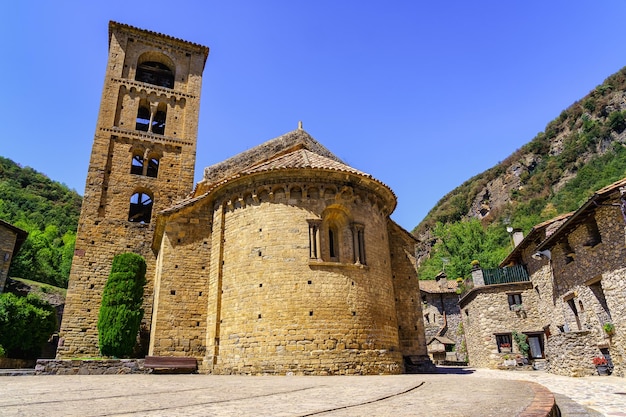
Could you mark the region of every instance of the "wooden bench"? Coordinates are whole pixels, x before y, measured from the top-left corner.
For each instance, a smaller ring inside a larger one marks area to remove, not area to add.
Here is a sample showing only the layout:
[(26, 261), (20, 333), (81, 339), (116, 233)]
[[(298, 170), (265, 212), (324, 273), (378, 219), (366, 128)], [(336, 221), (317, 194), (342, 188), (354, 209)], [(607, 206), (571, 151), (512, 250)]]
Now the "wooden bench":
[(192, 373), (197, 371), (197, 362), (196, 358), (192, 357), (157, 356), (145, 356), (144, 368), (152, 368), (155, 372), (164, 373), (183, 373), (185, 372)]

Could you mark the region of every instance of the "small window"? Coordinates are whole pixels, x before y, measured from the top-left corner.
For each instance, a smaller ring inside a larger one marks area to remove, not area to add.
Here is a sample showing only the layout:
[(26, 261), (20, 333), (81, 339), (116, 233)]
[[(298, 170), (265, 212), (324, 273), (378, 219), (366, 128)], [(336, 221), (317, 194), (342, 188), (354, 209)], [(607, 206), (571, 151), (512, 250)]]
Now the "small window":
[(505, 334), (495, 334), (498, 351), (500, 353), (507, 353), (511, 352), (512, 348), (512, 335), (509, 333)]
[(328, 232), (329, 246), (329, 255), (331, 259), (335, 259), (338, 258), (338, 236), (337, 232), (334, 228), (330, 227), (329, 228)]
[(149, 223), (151, 219), (151, 215), (153, 204), (152, 197), (148, 194), (139, 192), (132, 195), (130, 200), (130, 204), (129, 215), (128, 219), (130, 222), (145, 223)]
[(150, 177), (156, 178), (158, 175), (159, 164), (159, 160), (155, 157), (148, 159), (148, 164), (146, 174), (149, 178)]
[(522, 303), (522, 297), (521, 293), (517, 293), (513, 294), (508, 294), (508, 299), (509, 309), (513, 311), (518, 311), (521, 309)]
[(131, 168), (131, 174), (138, 175), (142, 175), (143, 173), (143, 156), (141, 155), (134, 155), (132, 159)]
[(566, 239), (560, 243), (561, 248), (565, 257), (565, 263), (568, 264), (574, 261), (575, 259), (575, 253), (573, 249), (571, 247), (568, 240)]
[(597, 244), (601, 243), (601, 236), (598, 228), (597, 223), (594, 217), (590, 217), (586, 220), (585, 225), (587, 233), (587, 240), (583, 246), (592, 247), (596, 246)]

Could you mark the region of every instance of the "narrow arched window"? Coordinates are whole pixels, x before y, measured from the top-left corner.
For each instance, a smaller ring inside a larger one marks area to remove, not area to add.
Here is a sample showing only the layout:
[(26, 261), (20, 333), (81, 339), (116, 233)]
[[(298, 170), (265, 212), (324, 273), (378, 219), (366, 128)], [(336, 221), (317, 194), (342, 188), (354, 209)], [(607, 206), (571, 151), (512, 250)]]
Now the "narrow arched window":
[(159, 103), (157, 110), (152, 119), (152, 124), (151, 129), (152, 133), (159, 134), (163, 135), (165, 131), (166, 117), (167, 107), (165, 103)]
[(138, 65), (135, 80), (167, 88), (173, 88), (174, 84), (174, 75), (172, 70), (167, 66), (159, 62), (151, 61), (147, 61)]
[(136, 130), (143, 131), (149, 131), (151, 115), (150, 106), (145, 99), (140, 102), (137, 114), (136, 123)]
[(148, 163), (146, 175), (149, 177), (154, 177), (155, 179), (158, 175), (159, 164), (159, 160), (155, 157), (148, 159)]
[(142, 175), (143, 173), (143, 156), (139, 154), (133, 156), (131, 166), (131, 174), (138, 175)]
[(153, 204), (152, 197), (148, 194), (143, 192), (139, 192), (132, 195), (130, 199), (130, 204), (128, 221), (132, 222), (141, 223), (149, 223), (151, 219), (151, 215)]
[(329, 227), (328, 233), (329, 243), (329, 255), (331, 259), (334, 259), (338, 258), (339, 249), (338, 244), (338, 235), (337, 231), (333, 228)]

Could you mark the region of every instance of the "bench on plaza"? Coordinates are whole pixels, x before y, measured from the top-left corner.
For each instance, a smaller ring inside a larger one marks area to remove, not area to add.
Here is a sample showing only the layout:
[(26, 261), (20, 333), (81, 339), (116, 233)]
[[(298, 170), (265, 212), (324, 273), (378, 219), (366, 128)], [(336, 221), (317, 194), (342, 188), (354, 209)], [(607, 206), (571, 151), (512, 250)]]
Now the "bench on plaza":
[(152, 368), (155, 372), (164, 373), (192, 373), (197, 371), (197, 362), (196, 358), (192, 357), (157, 356), (145, 356), (144, 368)]

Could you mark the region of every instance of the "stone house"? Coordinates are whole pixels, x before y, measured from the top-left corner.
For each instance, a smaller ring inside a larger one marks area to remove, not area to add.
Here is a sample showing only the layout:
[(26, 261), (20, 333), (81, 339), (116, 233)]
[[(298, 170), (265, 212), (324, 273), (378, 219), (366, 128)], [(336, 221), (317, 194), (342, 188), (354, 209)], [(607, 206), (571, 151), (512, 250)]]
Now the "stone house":
[[(501, 347), (507, 336), (514, 329), (527, 335), (531, 350), (530, 358), (540, 358), (532, 351), (540, 352), (547, 360), (547, 369), (553, 373), (569, 376), (583, 376), (597, 374), (591, 358), (604, 356), (614, 367), (614, 374), (625, 376), (626, 289), (626, 178), (598, 191), (576, 211), (537, 225), (514, 249), (501, 264), (500, 272), (517, 268), (522, 272), (509, 283), (487, 282), (485, 271), (477, 270), (473, 278), (475, 287), (462, 297), (460, 302), (466, 333), (470, 363), (476, 366), (498, 366), (503, 353)], [(506, 298), (511, 310), (521, 310), (512, 304), (522, 304), (523, 316), (517, 311), (507, 312), (502, 304)]]
[(0, 294), (4, 291), (9, 269), (13, 258), (16, 254), (21, 246), (28, 236), (27, 232), (0, 219)]
[(566, 215), (534, 226), (524, 239), (518, 232), (514, 236), (514, 249), (501, 264), (501, 269), (485, 270), (475, 267), (472, 272), (472, 288), (462, 296), (459, 304), (464, 325), (469, 361), (472, 366), (494, 368), (503, 364), (505, 358), (514, 358), (521, 354), (513, 337), (514, 332), (526, 335), (529, 346), (529, 358), (539, 362), (546, 357), (545, 329), (550, 323), (549, 319), (552, 309), (550, 302), (552, 292), (551, 281), (540, 261), (533, 258), (538, 243), (542, 241), (558, 227), (567, 217)]
[(79, 226), (58, 355), (59, 359), (98, 353), (96, 321), (103, 289), (114, 254), (130, 251), (143, 255), (148, 265), (142, 340), (149, 356), (182, 356), (196, 358), (201, 372), (220, 374), (392, 374), (419, 370), (428, 365), (421, 302), (415, 296), (419, 289), (414, 256), (416, 239), (389, 218), (397, 203), (392, 189), (368, 174), (347, 165), (303, 130), (301, 123), (297, 129), (205, 169), (203, 179), (192, 188), (201, 75), (209, 48), (111, 21), (109, 62)]
[[(612, 361), (615, 375), (626, 376), (626, 178), (597, 191), (549, 236), (536, 247), (535, 258), (541, 258), (542, 266), (550, 271), (553, 284), (551, 324), (547, 347), (550, 371), (557, 374), (575, 376), (594, 375), (596, 371), (592, 361), (592, 357), (603, 356)], [(535, 275), (541, 277), (541, 268)]]
[[(419, 284), (424, 322), (425, 334), (429, 355), (432, 360), (440, 362), (444, 361), (462, 362), (466, 361), (465, 342), (463, 327), (458, 302), (460, 297), (457, 280), (448, 280), (443, 271), (433, 280), (420, 280)], [(440, 352), (444, 352), (443, 359)]]

